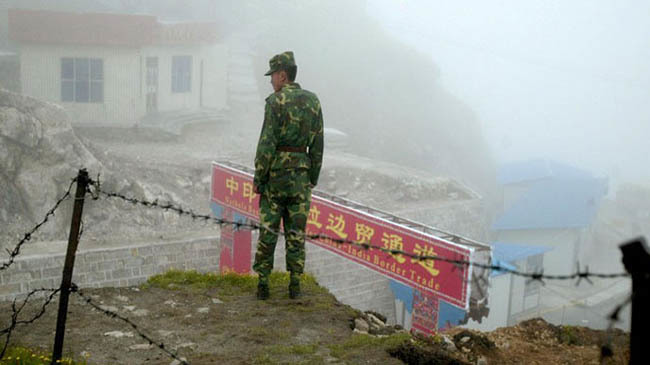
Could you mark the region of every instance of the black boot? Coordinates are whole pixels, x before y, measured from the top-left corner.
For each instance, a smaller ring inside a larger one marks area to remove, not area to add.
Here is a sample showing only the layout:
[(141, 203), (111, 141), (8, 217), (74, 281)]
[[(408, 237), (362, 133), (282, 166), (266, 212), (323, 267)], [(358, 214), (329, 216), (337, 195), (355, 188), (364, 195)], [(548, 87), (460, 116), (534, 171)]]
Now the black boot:
[(265, 300), (269, 298), (270, 294), (269, 289), (268, 282), (261, 280), (258, 283), (257, 292), (256, 296), (258, 300)]
[(291, 273), (290, 277), (289, 290), (289, 295), (290, 299), (294, 299), (298, 298), (301, 294), (300, 283), (300, 274), (297, 274)]

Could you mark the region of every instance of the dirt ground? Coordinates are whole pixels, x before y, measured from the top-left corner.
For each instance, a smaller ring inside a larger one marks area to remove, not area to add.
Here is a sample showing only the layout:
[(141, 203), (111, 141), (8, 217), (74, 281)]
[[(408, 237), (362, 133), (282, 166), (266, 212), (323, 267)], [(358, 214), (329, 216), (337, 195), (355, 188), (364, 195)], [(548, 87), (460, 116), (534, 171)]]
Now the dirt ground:
[[(238, 287), (214, 285), (198, 289), (178, 283), (165, 286), (89, 289), (82, 292), (92, 302), (129, 319), (139, 330), (193, 364), (487, 364), (600, 364), (600, 347), (610, 335), (613, 354), (605, 364), (627, 364), (629, 357), (629, 335), (618, 330), (610, 333), (578, 327), (556, 327), (536, 318), (515, 326), (484, 333), (456, 328), (443, 334), (455, 344), (455, 351), (445, 347), (442, 335), (424, 338), (403, 333), (384, 338), (354, 333), (350, 325), (360, 313), (340, 303), (324, 289), (309, 281), (303, 285), (304, 296), (296, 300), (289, 299), (286, 291), (287, 277), (278, 275), (279, 279), (271, 281), (271, 299), (262, 302), (255, 299), (254, 277), (243, 281)], [(151, 346), (128, 324), (94, 309), (77, 295), (73, 293), (70, 303), (65, 340), (64, 352), (78, 359), (87, 358), (89, 364), (171, 364), (173, 359), (157, 347)], [(32, 324), (18, 327), (12, 334), (12, 345), (23, 345), (49, 352), (53, 343), (58, 302), (51, 303), (44, 316)], [(32, 300), (20, 317), (28, 318), (42, 306), (42, 300)], [(2, 313), (10, 313), (10, 303), (2, 303)]]
[[(254, 277), (247, 281), (253, 285), (244, 285), (240, 290), (215, 286), (203, 289), (190, 289), (172, 284), (167, 287), (87, 289), (82, 293), (104, 309), (115, 312), (135, 323), (138, 329), (193, 364), (277, 364), (374, 363), (397, 364), (401, 363), (382, 350), (345, 355), (343, 361), (332, 356), (332, 345), (342, 344), (353, 335), (350, 324), (355, 315), (354, 310), (337, 302), (326, 290), (308, 282), (303, 284), (303, 296), (295, 301), (288, 298), (286, 286), (288, 279), (285, 275), (271, 282), (271, 299), (262, 302), (255, 298)], [(90, 306), (78, 295), (71, 296), (65, 340), (65, 352), (78, 359), (87, 356), (89, 364), (170, 364), (174, 359), (155, 346), (150, 347), (129, 324), (108, 316)], [(57, 302), (53, 302), (44, 316), (33, 324), (19, 327), (12, 335), (12, 344), (40, 348), (48, 352), (52, 345), (56, 326)], [(42, 301), (30, 301), (29, 308), (20, 315), (28, 318), (40, 308)], [(10, 313), (9, 302), (2, 305), (3, 313)]]

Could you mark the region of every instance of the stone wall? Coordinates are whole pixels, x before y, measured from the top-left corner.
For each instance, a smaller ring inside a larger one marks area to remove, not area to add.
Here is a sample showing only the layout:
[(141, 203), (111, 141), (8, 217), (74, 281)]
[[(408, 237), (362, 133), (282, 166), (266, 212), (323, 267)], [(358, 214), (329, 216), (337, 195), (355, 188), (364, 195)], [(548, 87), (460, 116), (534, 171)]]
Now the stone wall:
[[(148, 277), (164, 272), (172, 268), (183, 269), (193, 269), (203, 272), (218, 270), (219, 256), (219, 238), (214, 236), (194, 239), (155, 243), (138, 244), (109, 248), (96, 248), (79, 251), (76, 257), (74, 271), (73, 282), (82, 287), (114, 287), (138, 285), (146, 281)], [(60, 286), (66, 250), (58, 250), (62, 253), (25, 255), (18, 256), (13, 265), (8, 269), (0, 272), (0, 300), (10, 300), (37, 288), (55, 288)]]
[[(132, 244), (119, 247), (80, 249), (76, 256), (73, 281), (81, 287), (121, 287), (138, 285), (146, 281), (148, 277), (165, 272), (172, 268), (194, 270), (202, 272), (219, 272), (220, 236), (211, 236), (202, 238), (164, 242)], [(341, 302), (361, 310), (372, 310), (386, 315), (392, 324), (395, 320), (394, 301), (389, 286), (389, 280), (381, 275), (363, 266), (348, 260), (316, 245), (307, 243), (306, 271), (314, 276), (321, 286), (325, 287)], [(57, 253), (37, 254), (24, 254), (18, 257), (13, 265), (7, 270), (0, 272), (0, 300), (12, 300), (25, 294), (34, 289), (45, 288), (55, 288), (60, 285), (65, 257), (65, 242), (47, 243), (47, 246), (57, 245)], [(285, 271), (285, 258), (284, 242), (280, 239), (276, 250), (275, 271)]]

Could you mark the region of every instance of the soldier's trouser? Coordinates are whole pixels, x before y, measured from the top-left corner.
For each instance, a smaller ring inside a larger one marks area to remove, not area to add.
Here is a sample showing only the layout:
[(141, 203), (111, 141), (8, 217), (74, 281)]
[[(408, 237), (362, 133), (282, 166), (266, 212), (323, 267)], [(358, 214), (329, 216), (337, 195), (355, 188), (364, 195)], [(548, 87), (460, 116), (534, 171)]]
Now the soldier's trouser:
[(294, 196), (277, 196), (267, 191), (260, 196), (260, 222), (263, 227), (268, 227), (269, 229), (261, 228), (253, 268), (261, 277), (267, 277), (271, 272), (273, 268), (275, 246), (277, 242), (280, 223), (282, 219), (285, 235), (286, 259), (286, 270), (300, 275), (304, 271), (305, 255), (305, 240), (304, 233), (307, 221), (311, 199), (311, 193)]

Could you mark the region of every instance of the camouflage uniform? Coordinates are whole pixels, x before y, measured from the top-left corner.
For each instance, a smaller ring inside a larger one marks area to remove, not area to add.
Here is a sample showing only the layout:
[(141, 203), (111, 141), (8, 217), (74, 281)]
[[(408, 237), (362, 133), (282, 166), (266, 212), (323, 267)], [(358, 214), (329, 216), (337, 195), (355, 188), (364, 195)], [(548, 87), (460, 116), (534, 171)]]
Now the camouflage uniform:
[[(278, 237), (276, 233), (279, 229), (281, 220), (283, 221), (286, 244), (286, 267), (294, 276), (303, 273), (305, 258), (305, 240), (304, 233), (308, 216), (311, 198), (311, 188), (317, 184), (323, 158), (323, 118), (319, 100), (315, 94), (301, 88), (299, 84), (292, 82), (283, 86), (281, 90), (270, 95), (266, 100), (264, 121), (256, 152), (254, 185), (261, 194), (260, 201), (260, 221), (262, 226), (270, 229), (261, 229), (253, 269), (260, 275), (260, 284), (264, 284), (273, 268), (274, 252)], [(270, 62), (271, 69), (267, 75), (295, 64), (292, 52), (285, 52), (272, 58)]]

